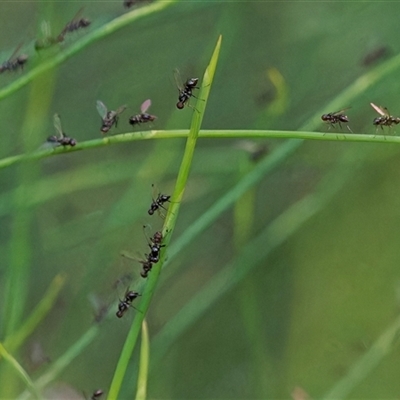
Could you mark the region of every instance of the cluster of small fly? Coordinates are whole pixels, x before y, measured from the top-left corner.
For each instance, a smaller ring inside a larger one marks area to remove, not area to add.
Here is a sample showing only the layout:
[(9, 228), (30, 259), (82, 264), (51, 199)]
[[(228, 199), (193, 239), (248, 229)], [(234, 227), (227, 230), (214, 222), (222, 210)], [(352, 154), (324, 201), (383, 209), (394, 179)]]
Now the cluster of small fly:
[[(67, 34), (72, 32), (77, 31), (83, 28), (87, 28), (91, 23), (89, 19), (81, 17), (84, 7), (82, 7), (76, 14), (72, 20), (66, 24), (58, 35), (52, 36), (50, 27), (48, 22), (44, 21), (42, 24), (42, 31), (43, 37), (36, 40), (34, 44), (35, 50), (41, 50), (63, 42)], [(123, 4), (125, 8), (130, 8), (133, 6), (146, 3), (150, 3), (150, 0), (133, 0), (129, 1), (125, 0)]]
[(43, 38), (35, 40), (34, 46), (37, 51), (50, 47), (56, 44), (64, 42), (66, 35), (69, 33), (77, 31), (83, 28), (87, 28), (91, 23), (89, 19), (80, 17), (84, 8), (82, 7), (77, 13), (72, 20), (67, 23), (59, 34), (52, 37), (50, 28), (49, 23), (45, 21), (42, 24), (42, 28)]
[[(380, 116), (375, 118), (372, 123), (376, 128), (377, 132), (379, 125), (383, 131), (383, 126), (388, 126), (389, 128), (400, 123), (400, 118), (391, 115), (386, 107), (378, 106), (373, 103), (369, 103), (372, 107)], [(349, 131), (353, 133), (348, 124), (349, 120), (348, 116), (343, 113), (351, 107), (349, 107), (338, 111), (322, 115), (321, 118), (323, 121), (329, 124), (329, 128), (331, 127), (335, 127), (335, 124), (338, 124), (342, 129), (341, 123), (345, 123)]]
[[(104, 103), (99, 100), (97, 102), (97, 109), (100, 116), (102, 120), (101, 133), (105, 134), (115, 125), (117, 128), (119, 117), (119, 115), (123, 113), (127, 107), (126, 105), (120, 107), (115, 111), (111, 110), (110, 112), (104, 104)], [(157, 117), (154, 115), (148, 114), (147, 111), (151, 105), (151, 101), (152, 100), (148, 99), (143, 102), (141, 106), (140, 113), (132, 116), (129, 118), (129, 122), (132, 126), (139, 125), (145, 123), (154, 121)]]
[[(162, 244), (163, 236), (161, 231), (156, 231), (151, 238), (147, 238), (148, 246), (150, 250), (148, 254), (145, 254), (145, 259), (137, 259), (124, 253), (125, 257), (131, 258), (139, 262), (142, 266), (141, 276), (146, 279), (149, 273), (152, 269), (153, 265), (159, 262), (161, 249), (166, 246)], [(128, 287), (123, 299), (119, 301), (116, 316), (120, 319), (130, 307), (133, 307), (131, 302), (141, 295), (137, 292), (131, 291)], [(162, 217), (161, 209), (166, 210), (164, 204), (170, 201), (170, 196), (158, 192), (157, 197), (153, 197), (152, 202), (148, 211), (148, 215), (152, 215), (157, 211)], [(144, 229), (147, 226), (143, 226)]]
[[(34, 45), (35, 50), (39, 51), (63, 42), (68, 34), (79, 30), (83, 28), (87, 28), (91, 23), (89, 19), (81, 17), (84, 7), (82, 7), (76, 14), (73, 19), (66, 24), (59, 34), (55, 35), (51, 34), (50, 24), (46, 21), (41, 24), (42, 36), (40, 39), (35, 40)], [(22, 68), (28, 59), (27, 55), (16, 56), (21, 46), (19, 46), (10, 58), (0, 67), (0, 74), (6, 70), (10, 71)], [(141, 4), (150, 3), (150, 0), (125, 0), (123, 4), (126, 9)]]
[[(42, 26), (44, 37), (35, 41), (35, 49), (40, 50), (64, 41), (67, 34), (87, 27), (91, 24), (90, 20), (81, 16), (84, 8), (81, 8), (71, 21), (67, 23), (58, 35), (52, 36), (47, 21)], [(188, 78), (184, 84), (179, 74), (178, 70), (175, 70), (175, 78), (179, 93), (176, 107), (182, 110), (186, 104), (190, 107), (189, 102), (190, 98), (195, 97), (192, 90), (197, 89), (198, 78)], [(126, 110), (126, 105), (119, 107), (116, 111), (108, 110), (102, 101), (98, 100), (96, 104), (97, 110), (101, 117), (102, 124), (100, 129), (103, 135), (108, 133), (113, 126), (117, 127), (120, 114)], [(69, 146), (73, 147), (77, 144), (76, 140), (68, 136), (63, 132), (59, 114), (54, 114), (54, 124), (57, 134), (48, 137), (46, 144), (52, 147), (63, 146)], [(23, 68), (28, 59), (26, 54), (17, 55), (22, 45), (19, 45), (8, 60), (0, 64), (0, 73), (7, 71), (13, 71)], [(135, 126), (154, 121), (157, 117), (146, 112), (151, 107), (151, 100), (147, 99), (142, 104), (140, 108), (140, 113), (133, 115), (129, 118), (129, 124)], [(123, 4), (127, 8), (143, 3), (148, 3), (148, 0), (136, 0), (134, 1), (124, 1)]]
[[(108, 110), (104, 103), (98, 99), (96, 106), (98, 112), (101, 118), (101, 126), (100, 130), (102, 134), (108, 133), (113, 126), (117, 127), (120, 114), (126, 110), (127, 106), (125, 105), (119, 107), (116, 111)], [(180, 78), (179, 71), (175, 70), (175, 78), (179, 92), (177, 105), (175, 106), (179, 109), (183, 109), (186, 104), (190, 107), (189, 101), (191, 97), (195, 97), (193, 94), (193, 89), (197, 89), (198, 78), (190, 78), (183, 84)], [(47, 139), (46, 146), (49, 145), (53, 147), (62, 146), (69, 146), (73, 147), (77, 144), (76, 140), (68, 136), (62, 129), (60, 117), (57, 113), (54, 116), (54, 124), (57, 134), (48, 137)], [(133, 126), (154, 121), (157, 117), (146, 112), (151, 105), (151, 100), (147, 99), (141, 104), (140, 113), (133, 115), (129, 118), (129, 123)]]
[[(165, 246), (161, 244), (163, 237), (162, 232), (158, 231), (149, 239), (147, 239), (150, 250), (149, 254), (145, 254), (145, 260), (136, 260), (141, 263), (143, 268), (141, 274), (142, 278), (147, 278), (148, 274), (151, 270), (154, 264), (158, 262), (160, 258), (160, 254), (161, 248)], [(162, 193), (158, 193), (157, 196), (153, 197), (148, 213), (151, 216), (157, 211), (162, 218), (163, 216), (161, 209), (166, 210), (164, 204), (170, 201), (170, 196)], [(152, 185), (154, 193), (155, 187)]]
[[(179, 109), (183, 109), (185, 105), (189, 106), (189, 101), (191, 97), (195, 97), (192, 90), (197, 89), (198, 78), (192, 78), (188, 79), (183, 84), (178, 70), (175, 70), (175, 78), (177, 86), (179, 92), (177, 105), (175, 106)], [(117, 127), (119, 116), (128, 107), (125, 105), (121, 106), (115, 111), (109, 111), (102, 101), (98, 100), (97, 103), (97, 110), (102, 119), (101, 133), (106, 134), (114, 125)], [(140, 113), (134, 115), (129, 118), (129, 123), (133, 126), (154, 121), (157, 117), (154, 115), (148, 114), (147, 111), (151, 105), (151, 100), (147, 99), (141, 104)]]
[[(159, 262), (161, 249), (166, 246), (162, 244), (163, 236), (161, 231), (156, 231), (153, 236), (147, 239), (149, 249), (149, 253), (145, 255), (144, 259), (134, 259), (142, 265), (142, 270), (140, 274), (143, 278), (147, 278), (149, 273), (152, 269), (153, 265)], [(91, 23), (86, 19), (81, 17), (82, 8), (75, 17), (63, 29), (60, 34), (55, 37), (48, 35), (41, 41), (36, 41), (35, 48), (40, 49), (64, 41), (66, 34), (87, 26)], [(189, 103), (190, 98), (195, 97), (192, 90), (199, 89), (197, 86), (199, 78), (189, 78), (183, 84), (178, 70), (175, 70), (175, 78), (178, 89), (178, 99), (176, 106), (179, 110), (183, 109), (185, 105), (193, 108)], [(120, 107), (116, 110), (108, 110), (104, 103), (98, 99), (96, 106), (98, 112), (101, 118), (101, 125), (100, 130), (102, 134), (108, 133), (114, 126), (117, 127), (120, 116), (126, 109), (126, 105)], [(63, 131), (60, 116), (57, 114), (54, 115), (54, 124), (57, 134), (47, 138), (46, 145), (56, 146), (73, 147), (77, 144), (76, 139), (70, 137)], [(139, 113), (130, 117), (128, 122), (133, 126), (154, 121), (157, 117), (148, 113), (147, 112), (151, 105), (151, 100), (147, 99), (142, 103)], [(119, 300), (116, 316), (122, 318), (132, 305), (133, 301), (142, 294), (131, 290), (128, 287), (122, 299)], [(148, 213), (150, 216), (157, 212), (163, 217), (162, 210), (166, 210), (165, 203), (169, 202), (171, 196), (158, 192), (154, 192)], [(15, 56), (19, 49), (19, 47), (9, 60), (2, 64), (0, 68), (0, 72), (7, 70), (15, 70), (23, 66), (27, 59), (27, 55)], [(96, 399), (101, 396), (102, 390), (98, 390), (93, 393), (91, 398)], [(138, 1), (125, 1), (124, 6), (130, 7), (138, 3)], [(104, 317), (103, 310), (100, 316), (95, 320), (98, 322)], [(105, 311), (109, 308), (106, 305)]]
[[(126, 105), (119, 107), (116, 111), (108, 110), (102, 101), (98, 100), (96, 104), (97, 110), (101, 118), (101, 126), (100, 131), (104, 134), (108, 133), (113, 126), (117, 127), (120, 114), (125, 111), (127, 107)], [(176, 106), (178, 109), (182, 109), (186, 105), (190, 106), (188, 102), (191, 97), (195, 97), (193, 94), (193, 89), (197, 89), (198, 78), (189, 78), (183, 85), (180, 80), (179, 72), (175, 71), (175, 77), (178, 87), (179, 94)], [(75, 146), (77, 143), (76, 139), (69, 137), (62, 129), (60, 117), (57, 113), (54, 116), (54, 126), (58, 135), (48, 136), (46, 144), (53, 147), (62, 146)], [(146, 99), (141, 106), (140, 113), (134, 115), (129, 118), (129, 123), (133, 126), (154, 121), (157, 117), (154, 115), (148, 114), (147, 111), (151, 105), (151, 99)]]

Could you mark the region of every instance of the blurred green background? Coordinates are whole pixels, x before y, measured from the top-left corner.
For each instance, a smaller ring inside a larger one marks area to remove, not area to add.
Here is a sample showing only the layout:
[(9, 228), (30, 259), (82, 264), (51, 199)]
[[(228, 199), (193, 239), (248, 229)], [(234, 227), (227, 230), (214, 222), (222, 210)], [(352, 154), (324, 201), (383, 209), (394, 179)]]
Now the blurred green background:
[[(292, 391), (299, 386), (313, 398), (320, 398), (339, 382), (395, 320), (399, 311), (400, 282), (398, 232), (400, 221), (400, 151), (395, 144), (304, 141), (297, 151), (266, 175), (236, 207), (221, 214), (215, 222), (177, 255), (163, 273), (147, 318), (151, 339), (152, 364), (148, 386), (148, 398), (200, 399), (291, 398)], [(97, 42), (0, 102), (1, 158), (36, 149), (54, 132), (52, 115), (59, 112), (65, 132), (80, 142), (100, 137), (100, 119), (94, 105), (100, 99), (112, 110), (126, 103), (128, 107), (114, 133), (129, 132), (128, 116), (136, 114), (145, 98), (153, 100), (150, 112), (158, 116), (153, 129), (188, 129), (192, 109), (176, 110), (177, 92), (172, 71), (178, 67), (183, 77), (202, 76), (219, 34), (223, 35), (221, 54), (202, 129), (262, 129), (295, 130), (361, 76), (400, 51), (398, 28), (399, 3), (379, 2), (206, 2), (184, 1), (141, 19)], [(138, 141), (65, 154), (0, 170), (1, 261), (0, 268), (0, 321), (2, 340), (30, 314), (55, 276), (62, 271), (68, 280), (49, 315), (14, 355), (35, 380), (93, 325), (93, 308), (89, 299), (95, 296), (110, 305), (122, 297), (128, 285), (134, 289), (140, 280), (140, 264), (120, 258), (121, 250), (142, 254), (147, 250), (141, 225), (150, 223), (153, 231), (162, 228), (162, 218), (147, 216), (154, 182), (164, 194), (172, 192), (184, 147), (184, 140)], [(49, 20), (53, 32), (58, 34), (81, 6), (85, 6), (83, 15), (93, 21), (86, 33), (125, 13), (121, 2), (45, 2), (1, 3), (0, 59), (5, 61), (19, 43), (30, 58), (26, 71), (85, 36), (85, 31), (71, 34), (64, 44), (35, 54), (33, 44), (43, 20)], [(257, 166), (238, 139), (200, 139), (172, 243), (177, 239), (250, 170)], [(293, 233), (275, 246), (273, 237), (266, 239), (270, 254), (258, 258), (257, 250), (245, 259), (252, 269), (216, 301), (210, 301), (205, 313), (198, 317), (165, 348), (156, 337), (196, 294), (211, 283), (226, 264), (236, 260), (246, 242), (251, 243), (298, 201), (316, 195), (318, 212), (297, 226), (293, 221)], [(59, 376), (54, 384), (75, 389), (77, 398), (99, 387), (107, 391), (135, 309), (119, 320), (113, 314), (101, 324), (95, 339)], [(388, 107), (393, 115), (399, 116), (399, 71), (395, 71), (346, 105), (354, 133), (376, 133), (371, 121), (377, 116), (369, 102)], [(399, 398), (399, 349), (395, 347), (361, 383), (353, 388), (350, 398)], [(10, 323), (7, 284), (14, 271), (23, 319)], [(136, 352), (120, 398), (131, 398), (135, 390), (137, 356)], [(39, 342), (51, 362), (38, 366), (32, 362), (32, 346)], [(369, 66), (363, 65), (363, 58), (380, 47), (386, 48), (386, 55)], [(267, 147), (267, 157), (274, 155), (282, 140), (253, 142)], [(329, 191), (330, 179), (339, 189), (330, 198), (318, 198), (322, 183)], [(17, 378), (2, 397), (19, 394), (25, 387)], [(19, 77), (21, 72), (0, 75), (0, 89)], [(127, 274), (132, 278), (116, 285)], [(238, 214), (247, 216), (241, 224)], [(1, 373), (8, 375), (3, 363)]]

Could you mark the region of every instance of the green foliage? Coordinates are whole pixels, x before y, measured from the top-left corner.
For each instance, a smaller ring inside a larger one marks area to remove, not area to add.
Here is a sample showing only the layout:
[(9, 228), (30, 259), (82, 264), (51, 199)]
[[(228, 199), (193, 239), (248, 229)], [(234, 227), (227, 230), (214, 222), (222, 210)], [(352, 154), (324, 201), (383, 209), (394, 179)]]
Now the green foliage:
[[(0, 398), (51, 398), (56, 395), (77, 396), (100, 386), (109, 398), (224, 398), (285, 398), (305, 390), (312, 398), (393, 397), (398, 393), (397, 363), (399, 259), (397, 226), (399, 166), (396, 129), (375, 132), (371, 102), (387, 107), (397, 116), (397, 72), (400, 66), (400, 49), (392, 35), (397, 28), (397, 5), (391, 5), (381, 32), (375, 21), (379, 5), (350, 3), (339, 10), (333, 3), (207, 3), (158, 0), (122, 13), (122, 5), (115, 2), (87, 5), (83, 12), (94, 21), (89, 29), (69, 35), (64, 42), (34, 54), (33, 41), (23, 46), (30, 58), (23, 73), (0, 75), (0, 92), (3, 139), (0, 160), (0, 214), (4, 233), (0, 245), (4, 256), (0, 268), (0, 328)], [(37, 16), (37, 27), (48, 17), (55, 33), (65, 25), (64, 15), (74, 15), (76, 3), (4, 6), (4, 20)], [(141, 229), (145, 223), (164, 234), (161, 258), (144, 281), (139, 275), (140, 263), (120, 258), (120, 252), (142, 253), (149, 251)], [(205, 71), (200, 88), (184, 110), (175, 110), (178, 93), (170, 77), (177, 66), (185, 79)], [(79, 143), (71, 148), (42, 149), (41, 145), (52, 132), (53, 113), (62, 115), (63, 129)], [(95, 105), (99, 99), (113, 109), (128, 103), (117, 127), (102, 137)], [(151, 112), (158, 116), (151, 130), (128, 128), (127, 120), (148, 97), (152, 100)], [(352, 106), (348, 113), (354, 134), (321, 126), (320, 114)], [(153, 185), (172, 195), (165, 218), (147, 215)], [(365, 69), (358, 62), (381, 41), (389, 48), (390, 56)], [(117, 305), (127, 287), (142, 294), (121, 320), (115, 317)], [(31, 343), (40, 343), (52, 362), (37, 366), (28, 362)], [(10, 28), (9, 37), (20, 37), (20, 29)], [(0, 41), (3, 47), (11, 51), (13, 44)]]

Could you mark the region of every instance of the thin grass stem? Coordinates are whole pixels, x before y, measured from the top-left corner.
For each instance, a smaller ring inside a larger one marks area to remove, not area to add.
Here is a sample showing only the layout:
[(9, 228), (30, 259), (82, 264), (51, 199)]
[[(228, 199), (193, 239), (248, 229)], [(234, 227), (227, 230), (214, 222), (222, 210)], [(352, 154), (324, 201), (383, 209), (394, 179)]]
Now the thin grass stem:
[(145, 400), (146, 398), (147, 386), (149, 366), (150, 348), (150, 343), (148, 330), (148, 326), (146, 320), (143, 320), (142, 327), (141, 343), (140, 352), (140, 360), (139, 365), (137, 390), (135, 400)]
[(114, 375), (108, 395), (108, 399), (115, 399), (119, 397), (119, 394), (132, 352), (133, 352), (142, 323), (150, 304), (153, 295), (158, 282), (161, 269), (166, 255), (167, 249), (179, 210), (180, 204), (186, 184), (202, 119), (204, 114), (216, 67), (222, 38), (220, 36), (214, 51), (209, 65), (206, 70), (199, 95), (203, 101), (197, 101), (196, 107), (199, 112), (193, 112), (193, 115), (191, 127), (185, 150), (179, 171), (175, 188), (171, 201), (171, 205), (168, 210), (163, 231), (163, 243), (167, 247), (162, 254), (159, 263), (155, 264), (148, 279), (142, 298), (140, 305), (140, 313), (136, 314), (121, 353)]

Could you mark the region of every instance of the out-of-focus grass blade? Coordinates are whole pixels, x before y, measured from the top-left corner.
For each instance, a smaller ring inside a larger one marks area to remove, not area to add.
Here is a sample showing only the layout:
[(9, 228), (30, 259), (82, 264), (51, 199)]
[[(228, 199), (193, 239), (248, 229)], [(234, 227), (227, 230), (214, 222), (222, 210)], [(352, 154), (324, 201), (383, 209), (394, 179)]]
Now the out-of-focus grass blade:
[(8, 363), (18, 375), (25, 383), (27, 387), (29, 392), (33, 395), (35, 399), (42, 399), (41, 395), (35, 385), (32, 381), (27, 373), (12, 355), (5, 348), (1, 342), (0, 345), (0, 354)]
[(393, 350), (398, 341), (400, 334), (400, 317), (398, 317), (392, 325), (383, 332), (383, 333), (367, 352), (356, 362), (345, 377), (338, 381), (330, 391), (321, 398), (327, 400), (338, 399), (344, 399), (363, 381), (382, 360), (387, 355)]
[[(45, 373), (33, 383), (38, 390), (43, 390), (48, 384), (55, 380), (66, 367), (70, 365), (75, 358), (80, 355), (83, 351), (93, 340), (97, 335), (99, 331), (99, 325), (94, 325), (85, 332), (78, 341), (73, 344), (60, 358), (53, 362), (47, 372)], [(18, 398), (18, 400), (25, 400), (29, 399), (30, 395), (29, 391), (24, 391)]]
[(30, 335), (45, 317), (55, 304), (55, 301), (66, 280), (66, 275), (58, 274), (53, 280), (44, 296), (31, 314), (18, 330), (10, 336), (6, 338), (4, 344), (10, 351), (14, 351), (20, 347), (24, 342), (26, 338)]

